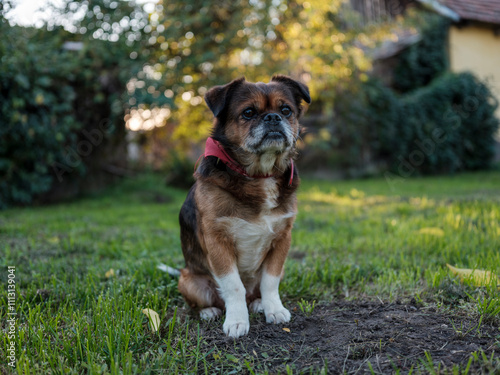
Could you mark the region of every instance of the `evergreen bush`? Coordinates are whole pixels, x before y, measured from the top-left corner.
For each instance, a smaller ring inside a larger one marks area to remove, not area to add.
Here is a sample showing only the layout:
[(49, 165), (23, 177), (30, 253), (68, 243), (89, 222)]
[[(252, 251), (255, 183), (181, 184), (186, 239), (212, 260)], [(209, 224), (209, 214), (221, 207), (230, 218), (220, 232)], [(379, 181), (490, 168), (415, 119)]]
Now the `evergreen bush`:
[(133, 66), (138, 64), (128, 58), (129, 51), (120, 44), (97, 40), (82, 41), (80, 50), (68, 50), (63, 48), (64, 42), (78, 40), (78, 37), (59, 28), (53, 30), (28, 28), (12, 26), (5, 22), (0, 22), (2, 38), (0, 42), (0, 208), (29, 204), (39, 198), (54, 200), (71, 197), (91, 185), (96, 186), (103, 185), (104, 177), (99, 175), (107, 165), (123, 167), (126, 160), (124, 115), (125, 107), (126, 83), (134, 73)]
[(0, 48), (0, 209), (12, 204), (26, 204), (31, 202), (33, 197), (50, 189), (53, 179), (50, 167), (54, 163), (63, 162), (63, 146), (74, 147), (76, 140), (76, 131), (82, 124), (72, 116), (73, 104), (76, 94), (68, 81), (68, 54), (60, 50), (57, 39), (41, 40), (37, 38), (35, 31), (18, 27), (3, 28)]
[(435, 15), (426, 17), (428, 21), (420, 31), (421, 40), (408, 48), (401, 53), (398, 58), (399, 61), (394, 71), (394, 88), (401, 93), (405, 93), (427, 85), (435, 78), (447, 71), (449, 65), (446, 46), (450, 22), (446, 18)]
[(488, 167), (494, 155), (495, 140), (494, 136), (499, 127), (499, 120), (494, 116), (498, 104), (487, 85), (470, 73), (447, 73), (435, 79), (428, 85), (401, 96), (375, 79), (371, 79), (354, 90), (339, 97), (334, 137), (337, 149), (344, 155), (342, 167), (361, 169), (371, 162), (380, 163), (406, 177), (416, 173), (448, 173), (463, 170), (474, 170)]
[[(397, 157), (406, 157), (408, 162), (417, 170), (423, 173), (455, 172), (461, 170), (474, 170), (488, 167), (494, 155), (495, 140), (494, 136), (499, 126), (499, 120), (494, 116), (498, 104), (487, 85), (470, 73), (462, 73), (458, 74), (448, 73), (437, 78), (429, 85), (416, 90), (401, 98), (400, 110), (401, 114), (401, 127), (406, 131), (401, 131), (398, 137), (401, 141), (395, 144), (400, 147), (395, 148)], [(410, 161), (413, 154), (414, 159), (423, 159)]]

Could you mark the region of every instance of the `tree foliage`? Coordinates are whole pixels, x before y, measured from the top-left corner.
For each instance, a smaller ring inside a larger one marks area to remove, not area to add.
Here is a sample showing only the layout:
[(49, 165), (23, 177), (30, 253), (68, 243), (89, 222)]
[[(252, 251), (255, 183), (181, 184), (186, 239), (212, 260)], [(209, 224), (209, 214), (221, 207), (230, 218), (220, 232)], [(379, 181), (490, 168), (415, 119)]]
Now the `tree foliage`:
[[(300, 79), (309, 85), (314, 100), (310, 112), (319, 113), (332, 120), (321, 133), (329, 152), (336, 147), (337, 162), (345, 166), (361, 165), (376, 158), (392, 163), (412, 153), (415, 141), (432, 135), (445, 118), (459, 125), (445, 129), (447, 137), (417, 170), (424, 172), (451, 171), (485, 166), (492, 153), (492, 135), (497, 126), (492, 112), (495, 106), (487, 87), (470, 75), (442, 75), (447, 65), (445, 53), (446, 25), (440, 21), (429, 24), (422, 34), (422, 41), (405, 52), (396, 71), (397, 90), (401, 95), (366, 77), (371, 65), (366, 52), (400, 26), (398, 21), (381, 25), (367, 24), (341, 0), (323, 0), (263, 1), (243, 0), (215, 2), (206, 0), (164, 1), (140, 5), (132, 1), (100, 0), (64, 0), (62, 8), (55, 10), (57, 15), (39, 29), (14, 26), (6, 22), (5, 15), (13, 6), (11, 0), (0, 3), (0, 182), (0, 208), (12, 204), (25, 204), (54, 188), (67, 189), (61, 180), (82, 186), (81, 176), (97, 174), (106, 162), (118, 165), (124, 161), (124, 115), (132, 108), (144, 110), (152, 106), (169, 108), (168, 130), (152, 133), (169, 139), (168, 144), (179, 157), (181, 169), (185, 167), (184, 152), (209, 134), (212, 115), (203, 103), (203, 96), (210, 87), (243, 76), (252, 81), (267, 81), (274, 73), (285, 73)], [(108, 124), (102, 136), (88, 137), (103, 121)], [(81, 49), (71, 51), (62, 47), (68, 41), (83, 43)], [(89, 153), (82, 151), (84, 143), (90, 147)], [(456, 108), (466, 108), (466, 116), (462, 113)]]
[(446, 53), (449, 22), (440, 16), (425, 14), (426, 21), (421, 28), (421, 40), (401, 53), (394, 72), (394, 88), (386, 87), (377, 79), (349, 79), (347, 88), (342, 85), (336, 90), (333, 125), (319, 134), (313, 142), (317, 146), (327, 147), (323, 160), (329, 160), (342, 169), (354, 174), (375, 173), (389, 169), (403, 174), (430, 173), (448, 173), (463, 170), (470, 170), (488, 167), (494, 155), (495, 135), (499, 125), (494, 113), (498, 104), (487, 85), (469, 73), (455, 74), (447, 73), (448, 63)]
[(49, 165), (63, 161), (62, 151), (65, 145), (74, 147), (76, 140), (75, 132), (82, 124), (72, 116), (73, 104), (76, 94), (70, 85), (67, 76), (70, 72), (65, 61), (69, 56), (67, 52), (52, 52), (58, 50), (59, 44), (57, 38), (44, 39), (37, 37), (37, 31), (14, 27), (7, 27), (4, 23), (0, 45), (0, 115), (2, 124), (0, 130), (0, 208), (12, 203), (30, 203), (34, 195), (48, 191), (53, 181)]
[[(89, 185), (82, 182), (85, 175), (95, 177), (107, 162), (123, 166), (124, 156), (124, 115), (126, 99), (126, 84), (132, 75), (142, 67), (129, 57), (133, 47), (124, 42), (113, 42), (87, 37), (88, 33), (71, 33), (56, 25), (38, 29), (11, 25), (1, 16), (0, 70), (0, 208), (15, 204), (26, 204), (56, 188), (63, 197), (79, 192), (82, 186)], [(83, 15), (89, 25), (98, 19), (98, 13), (88, 11)], [(64, 47), (64, 42), (81, 42), (81, 49), (71, 51)]]
[[(339, 0), (325, 2), (320, 0), (283, 2), (277, 1), (256, 2), (247, 0), (215, 2), (204, 0), (181, 1), (161, 1), (150, 17), (152, 28), (151, 64), (161, 75), (161, 82), (167, 96), (173, 98), (175, 110), (169, 120), (179, 124), (174, 136), (185, 146), (184, 140), (192, 140), (194, 131), (196, 141), (206, 136), (210, 127), (211, 115), (203, 104), (202, 97), (209, 87), (243, 76), (252, 81), (267, 81), (273, 73), (285, 73), (300, 79), (309, 85), (318, 110), (322, 111), (331, 106), (336, 86), (346, 78), (364, 73), (371, 67), (363, 49), (371, 45), (388, 33), (361, 24), (359, 17)], [(371, 33), (370, 39), (363, 31)]]

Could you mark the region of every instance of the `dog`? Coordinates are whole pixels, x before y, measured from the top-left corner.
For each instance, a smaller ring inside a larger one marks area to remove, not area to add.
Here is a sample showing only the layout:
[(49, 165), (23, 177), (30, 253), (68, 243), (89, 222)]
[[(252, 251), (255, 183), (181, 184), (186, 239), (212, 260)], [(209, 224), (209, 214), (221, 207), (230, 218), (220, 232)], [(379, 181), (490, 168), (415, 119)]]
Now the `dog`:
[(237, 338), (249, 332), (249, 309), (253, 312), (264, 312), (267, 323), (284, 323), (290, 321), (291, 314), (282, 304), (279, 294), (279, 284), (284, 274), (284, 264), (291, 242), (291, 232), (297, 211), (296, 191), (300, 182), (294, 161), (300, 128), (299, 121), (303, 111), (303, 100), (310, 105), (311, 101), (308, 86), (287, 76), (277, 75), (268, 83), (249, 83), (243, 77), (224, 85), (211, 88), (205, 95), (205, 101), (215, 117), (211, 136), (207, 140), (204, 156), (194, 174), (196, 182), (190, 190), (179, 214), (181, 243), (186, 265), (180, 272), (178, 289), (190, 306), (198, 310), (202, 319), (212, 319), (226, 312), (223, 330), (227, 336)]

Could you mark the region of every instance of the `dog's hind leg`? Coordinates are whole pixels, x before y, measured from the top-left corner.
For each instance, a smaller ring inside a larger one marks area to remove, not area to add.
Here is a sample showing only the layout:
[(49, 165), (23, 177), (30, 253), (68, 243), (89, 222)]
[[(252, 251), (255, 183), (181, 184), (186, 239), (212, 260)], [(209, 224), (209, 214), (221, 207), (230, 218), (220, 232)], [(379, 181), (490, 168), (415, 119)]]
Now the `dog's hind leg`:
[(179, 290), (189, 305), (193, 308), (200, 308), (200, 316), (202, 319), (209, 320), (221, 315), (224, 308), (224, 303), (216, 291), (216, 285), (210, 276), (195, 274), (187, 268), (180, 270), (180, 276), (178, 286)]
[(222, 310), (216, 307), (207, 307), (209, 308), (204, 308), (200, 310), (200, 318), (204, 320), (211, 320), (216, 318), (221, 315), (222, 315)]

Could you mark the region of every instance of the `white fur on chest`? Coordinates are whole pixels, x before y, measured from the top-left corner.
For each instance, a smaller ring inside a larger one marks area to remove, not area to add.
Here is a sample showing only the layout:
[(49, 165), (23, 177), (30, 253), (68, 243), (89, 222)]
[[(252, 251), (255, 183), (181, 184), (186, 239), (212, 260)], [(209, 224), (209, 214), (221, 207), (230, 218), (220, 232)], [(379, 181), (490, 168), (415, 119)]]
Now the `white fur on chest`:
[(275, 238), (277, 233), (285, 227), (287, 219), (291, 218), (295, 216), (295, 211), (280, 215), (273, 215), (269, 214), (260, 216), (259, 220), (250, 222), (240, 218), (230, 217), (220, 218), (219, 220), (227, 223), (229, 231), (233, 237), (236, 245), (238, 270), (242, 278), (252, 278), (260, 267), (263, 260), (270, 248), (272, 242)]
[(219, 218), (218, 221), (225, 224), (228, 231), (233, 237), (236, 245), (238, 270), (242, 278), (249, 279), (253, 278), (270, 248), (272, 241), (276, 238), (276, 234), (285, 227), (287, 220), (295, 216), (296, 212), (288, 212), (284, 214), (274, 214), (270, 211), (278, 206), (278, 187), (274, 178), (263, 179), (263, 188), (265, 196), (265, 200), (262, 211), (258, 218), (251, 221), (236, 217), (229, 217)]
[(278, 206), (278, 201), (277, 203), (279, 193), (278, 188), (276, 181), (274, 177), (270, 178), (263, 179), (263, 188), (266, 200), (265, 201), (263, 209), (264, 209), (264, 212), (270, 210)]

